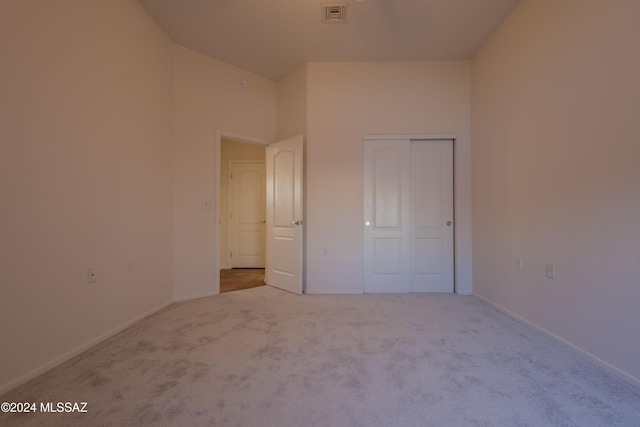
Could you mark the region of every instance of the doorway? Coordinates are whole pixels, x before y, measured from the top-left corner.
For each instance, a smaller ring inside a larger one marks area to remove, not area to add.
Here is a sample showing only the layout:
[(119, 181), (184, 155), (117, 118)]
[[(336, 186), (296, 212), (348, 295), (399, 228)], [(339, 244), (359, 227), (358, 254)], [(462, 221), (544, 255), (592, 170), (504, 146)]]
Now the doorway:
[(261, 147), (264, 154), (266, 181), (265, 267), (265, 280), (268, 285), (301, 295), (304, 291), (304, 261), (303, 227), (304, 221), (303, 202), (304, 196), (303, 173), (304, 141), (303, 136), (299, 135), (269, 144), (265, 141), (218, 131), (216, 138), (216, 187), (215, 222), (218, 231), (215, 235), (215, 255), (213, 259), (214, 281), (214, 294), (220, 294), (220, 270), (229, 266), (228, 259), (229, 251), (228, 218), (226, 213), (228, 209), (228, 185), (223, 183), (229, 180), (228, 162), (222, 159), (224, 141), (234, 144), (243, 144)]
[[(264, 192), (260, 193), (258, 187), (265, 187), (264, 164), (266, 146), (222, 138), (220, 147), (220, 267), (226, 269), (236, 267), (264, 268), (264, 232), (265, 208)], [(241, 255), (238, 251), (239, 247), (247, 247)], [(234, 266), (234, 249), (236, 261)], [(262, 175), (259, 174), (262, 167)]]
[(223, 137), (220, 142), (220, 218), (219, 222), (220, 238), (219, 274), (218, 276), (220, 293), (252, 288), (264, 285), (265, 251), (265, 187), (265, 145)]

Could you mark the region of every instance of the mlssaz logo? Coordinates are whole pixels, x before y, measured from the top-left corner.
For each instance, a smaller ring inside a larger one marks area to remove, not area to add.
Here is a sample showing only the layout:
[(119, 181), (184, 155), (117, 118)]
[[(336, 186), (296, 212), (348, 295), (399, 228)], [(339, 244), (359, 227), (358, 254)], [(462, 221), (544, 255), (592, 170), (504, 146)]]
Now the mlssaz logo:
[(40, 412), (56, 412), (71, 413), (75, 412), (80, 413), (87, 413), (87, 402), (40, 402)]

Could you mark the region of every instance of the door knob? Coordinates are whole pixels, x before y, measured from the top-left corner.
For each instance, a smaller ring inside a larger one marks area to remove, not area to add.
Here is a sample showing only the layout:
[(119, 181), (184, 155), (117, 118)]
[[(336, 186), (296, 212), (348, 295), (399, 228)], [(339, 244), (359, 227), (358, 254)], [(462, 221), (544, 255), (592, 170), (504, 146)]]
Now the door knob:
[(266, 220), (260, 220), (262, 221), (258, 221), (261, 223), (266, 223)]
[(291, 223), (293, 225), (300, 225), (302, 222), (302, 220), (292, 220)]
[(452, 225), (452, 221), (447, 221), (447, 226), (451, 226)]

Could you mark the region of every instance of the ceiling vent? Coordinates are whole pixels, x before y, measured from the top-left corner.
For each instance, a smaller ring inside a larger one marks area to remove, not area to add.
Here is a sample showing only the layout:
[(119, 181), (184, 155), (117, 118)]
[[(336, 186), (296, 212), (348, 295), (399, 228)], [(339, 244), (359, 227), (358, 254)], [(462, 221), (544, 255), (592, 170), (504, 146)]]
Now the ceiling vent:
[(346, 16), (347, 4), (322, 4), (323, 18), (323, 23), (342, 23), (346, 22)]

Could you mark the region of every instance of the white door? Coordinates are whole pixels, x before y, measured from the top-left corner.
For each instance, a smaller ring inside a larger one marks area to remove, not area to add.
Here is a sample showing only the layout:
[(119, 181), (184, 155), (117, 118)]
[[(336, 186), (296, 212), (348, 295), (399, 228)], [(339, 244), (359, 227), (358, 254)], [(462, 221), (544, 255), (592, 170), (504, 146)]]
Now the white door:
[(452, 140), (424, 141), (396, 140), (367, 140), (364, 145), (365, 223), (365, 292), (454, 292), (453, 264), (453, 145)]
[(303, 139), (301, 135), (275, 143), (267, 147), (266, 154), (267, 196), (267, 244), (265, 278), (266, 283), (284, 290), (299, 294), (303, 293), (303, 270), (302, 266), (303, 258), (303, 206), (302, 202), (303, 192)]
[(449, 140), (411, 141), (411, 174), (412, 178), (411, 193), (411, 245), (412, 263), (411, 292), (454, 292), (454, 252), (453, 243), (454, 239), (453, 224), (453, 142)]
[(229, 167), (230, 174), (229, 179), (229, 264), (231, 268), (264, 268), (265, 264), (265, 225), (266, 215), (265, 211), (266, 197), (265, 166), (264, 161), (231, 161)]
[(365, 292), (410, 292), (410, 286), (410, 188), (410, 141), (383, 140), (366, 141), (364, 154), (365, 192)]

